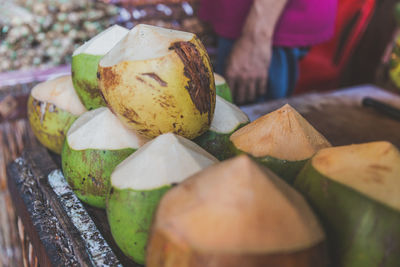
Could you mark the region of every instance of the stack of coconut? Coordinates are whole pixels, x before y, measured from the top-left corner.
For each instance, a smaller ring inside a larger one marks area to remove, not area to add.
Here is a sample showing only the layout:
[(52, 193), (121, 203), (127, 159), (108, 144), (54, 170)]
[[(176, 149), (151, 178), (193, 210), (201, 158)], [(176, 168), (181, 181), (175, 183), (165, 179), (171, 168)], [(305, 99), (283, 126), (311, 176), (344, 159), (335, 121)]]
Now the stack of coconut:
[(399, 266), (400, 256), (400, 151), (388, 142), (378, 142), (332, 148), (327, 140), (288, 104), (250, 123), (246, 115), (229, 101), (231, 94), (222, 77), (213, 74), (209, 59), (202, 44), (194, 34), (139, 24), (130, 31), (118, 26), (111, 27), (77, 49), (72, 56), (72, 76), (63, 77), (37, 85), (32, 91), (28, 106), (28, 113), (33, 131), (42, 144), (57, 153), (61, 153), (63, 173), (80, 200), (96, 207), (105, 208), (113, 237), (123, 252), (135, 261), (150, 266), (270, 266), (323, 267), (332, 263), (336, 266)]

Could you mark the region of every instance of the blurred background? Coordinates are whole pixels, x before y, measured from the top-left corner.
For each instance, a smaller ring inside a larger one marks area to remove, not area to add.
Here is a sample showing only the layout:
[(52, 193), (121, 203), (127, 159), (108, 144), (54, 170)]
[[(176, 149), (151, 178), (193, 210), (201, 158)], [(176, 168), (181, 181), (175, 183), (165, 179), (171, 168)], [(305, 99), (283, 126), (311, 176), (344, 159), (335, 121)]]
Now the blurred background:
[[(115, 23), (130, 29), (139, 23), (149, 24), (196, 33), (206, 45), (212, 48), (214, 44), (213, 34), (196, 16), (197, 1), (180, 1), (176, 0), (168, 1), (148, 1), (144, 0), (118, 1), (62, 0), (31, 0), (25, 1), (21, 0), (7, 1), (2, 0), (0, 12), (0, 37), (1, 41), (0, 48), (0, 72), (15, 70), (52, 67), (70, 63), (73, 50), (89, 39)], [(210, 53), (214, 53), (211, 48)]]
[[(216, 37), (211, 28), (196, 17), (200, 0), (181, 1), (177, 0), (105, 0), (101, 1), (83, 0), (0, 0), (0, 86), (11, 85), (22, 82), (14, 80), (15, 74), (4, 75), (4, 73), (17, 70), (46, 70), (50, 74), (52, 67), (69, 66), (73, 50), (86, 41), (111, 25), (116, 24), (130, 28), (139, 23), (149, 24), (196, 33), (206, 46), (211, 58), (215, 59)], [(397, 0), (339, 0), (339, 5), (336, 24), (335, 35), (330, 41), (313, 47), (301, 63), (300, 70), (300, 79), (295, 93), (299, 93), (334, 89), (340, 87), (365, 83), (376, 83), (391, 86), (387, 70), (390, 66), (390, 57), (396, 34), (396, 8)], [(40, 79), (37, 74), (24, 71), (17, 76), (24, 76), (25, 81)]]

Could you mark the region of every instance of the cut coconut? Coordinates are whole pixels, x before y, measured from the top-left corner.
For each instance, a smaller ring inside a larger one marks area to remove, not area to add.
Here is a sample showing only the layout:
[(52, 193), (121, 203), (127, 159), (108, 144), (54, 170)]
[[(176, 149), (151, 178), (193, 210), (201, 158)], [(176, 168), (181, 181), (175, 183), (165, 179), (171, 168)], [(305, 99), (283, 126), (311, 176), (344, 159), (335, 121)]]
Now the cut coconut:
[(117, 117), (106, 107), (102, 107), (84, 114), (77, 120), (75, 122), (70, 128), (67, 136), (70, 147), (75, 150), (93, 149), (108, 150), (114, 150), (126, 148), (132, 148), (137, 149), (149, 140), (139, 135), (135, 132), (125, 127)]
[(28, 100), (27, 113), (30, 124), (34, 134), (41, 144), (56, 153), (61, 153), (62, 145), (63, 145), (66, 133), (70, 126), (79, 115), (86, 111), (75, 92), (71, 80), (71, 76), (64, 76), (56, 79), (41, 83), (34, 87), (31, 92), (30, 96)]
[(130, 130), (128, 130), (108, 108), (102, 107), (85, 113), (74, 122), (68, 131), (66, 140), (62, 152), (62, 164), (64, 175), (78, 197), (83, 201), (93, 206), (105, 209), (106, 197), (110, 189), (110, 176), (115, 167), (145, 143), (147, 139)]
[(72, 56), (75, 56), (80, 54), (99, 55), (103, 56), (111, 50), (129, 31), (129, 30), (125, 28), (118, 25), (113, 25), (95, 36), (87, 42), (86, 42), (75, 50)]
[(74, 51), (71, 67), (72, 71), (72, 77), (75, 89), (85, 107), (90, 110), (106, 105), (101, 95), (98, 84), (97, 77), (98, 64), (101, 58), (124, 37), (125, 37), (129, 30), (117, 25), (111, 27), (100, 33)]
[(72, 80), (70, 75), (68, 75), (44, 82), (39, 84), (32, 89), (31, 94), (35, 100), (53, 104), (53, 105), (70, 113), (78, 116), (85, 112), (86, 108), (82, 104), (73, 86)]
[(126, 255), (139, 263), (144, 263), (145, 257), (145, 250), (147, 243), (148, 235), (154, 212), (162, 195), (174, 185), (182, 181), (191, 175), (217, 162), (216, 159), (194, 143), (182, 137), (169, 133), (160, 136), (145, 145), (117, 166), (111, 176), (112, 189), (107, 201), (107, 215), (113, 237), (117, 244)]
[(301, 195), (278, 178), (271, 172), (259, 166), (246, 156), (240, 156), (209, 168), (193, 176), (171, 190), (163, 197), (156, 214), (147, 254), (147, 267), (163, 266), (187, 267), (206, 266), (320, 266), (325, 266), (324, 233), (313, 213)]
[(400, 153), (398, 149), (388, 142), (374, 142), (364, 144), (327, 148), (318, 152), (297, 177), (295, 183), (296, 188), (305, 195), (318, 213), (326, 230), (330, 244), (333, 262), (333, 266), (361, 266), (366, 267), (383, 266), (394, 267), (399, 265), (400, 258)]
[(230, 90), (229, 86), (224, 78), (220, 75), (216, 73), (214, 73), (215, 82), (216, 90), (216, 94), (220, 96), (226, 100), (232, 103), (233, 99), (232, 98), (231, 90)]
[(294, 109), (290, 105), (286, 104), (285, 106), (258, 119), (237, 131), (231, 135), (230, 139), (236, 148), (258, 159), (282, 178), (291, 183), (295, 177), (304, 165), (306, 160), (312, 157), (316, 152), (322, 148), (329, 147), (330, 143), (311, 125)]
[(220, 75), (216, 73), (214, 73), (215, 82), (216, 86), (222, 85), (226, 83), (225, 78)]
[(155, 137), (161, 134), (171, 132), (192, 139), (204, 133), (210, 126), (215, 106), (215, 85), (210, 60), (204, 47), (194, 34), (141, 24), (136, 26), (108, 53), (100, 60), (98, 77), (100, 89), (107, 104), (119, 117), (129, 127), (148, 137)]
[(226, 159), (235, 155), (236, 150), (234, 148), (229, 139), (232, 133), (249, 122), (247, 115), (236, 106), (217, 95), (216, 98), (216, 104), (214, 117), (209, 130), (198, 138), (194, 139), (195, 142), (220, 160)]
[(188, 42), (196, 36), (192, 33), (174, 30), (148, 25), (140, 24), (133, 28), (125, 38), (100, 61), (100, 64), (104, 67), (110, 67), (118, 64), (124, 61), (138, 61), (149, 60), (163, 57), (174, 52), (170, 47), (174, 42)]
[(312, 166), (323, 175), (335, 181), (351, 188), (371, 198), (395, 209), (400, 211), (400, 153), (393, 145), (388, 142), (374, 142), (360, 145), (355, 145), (325, 149), (321, 151), (312, 159)]
[[(178, 183), (182, 181), (189, 176), (210, 165), (218, 161), (206, 151), (191, 141), (180, 136), (170, 133), (160, 136), (142, 147), (139, 151), (128, 158), (119, 165), (112, 174), (112, 182), (113, 186), (122, 189), (149, 190), (171, 184)], [(152, 168), (148, 165), (157, 166), (157, 168)], [(128, 180), (126, 177), (130, 177)]]
[(288, 103), (281, 108), (262, 117), (236, 132), (232, 135), (231, 140), (237, 148), (250, 154), (255, 157), (271, 156), (280, 159), (292, 161), (297, 161), (307, 159), (314, 155), (317, 151), (330, 145), (328, 141), (292, 107)]
[(249, 122), (247, 115), (238, 107), (219, 96), (216, 96), (216, 104), (214, 116), (209, 130), (215, 132), (223, 134), (229, 134), (236, 130), (241, 124), (245, 124)]

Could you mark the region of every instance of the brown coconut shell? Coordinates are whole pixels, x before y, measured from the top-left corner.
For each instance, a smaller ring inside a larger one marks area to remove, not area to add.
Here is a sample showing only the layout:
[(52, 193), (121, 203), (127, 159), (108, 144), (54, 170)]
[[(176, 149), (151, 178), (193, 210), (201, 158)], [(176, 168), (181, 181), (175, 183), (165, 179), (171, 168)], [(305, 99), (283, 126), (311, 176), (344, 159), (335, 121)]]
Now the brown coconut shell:
[(219, 266), (247, 266), (252, 267), (261, 266), (288, 267), (317, 266), (322, 267), (327, 265), (324, 241), (325, 236), (319, 223), (303, 197), (269, 170), (265, 169), (254, 162), (248, 157), (243, 155), (213, 166), (193, 176), (168, 192), (163, 198), (159, 205), (155, 218), (148, 248), (147, 261), (147, 266), (151, 267), (172, 266), (176, 267)]

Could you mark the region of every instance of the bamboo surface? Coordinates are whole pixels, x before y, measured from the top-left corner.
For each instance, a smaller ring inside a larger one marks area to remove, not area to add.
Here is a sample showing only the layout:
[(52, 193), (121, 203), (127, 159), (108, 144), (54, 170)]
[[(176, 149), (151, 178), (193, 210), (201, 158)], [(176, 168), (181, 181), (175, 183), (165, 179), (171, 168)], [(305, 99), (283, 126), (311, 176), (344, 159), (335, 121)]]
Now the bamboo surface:
[(0, 266), (37, 266), (37, 261), (33, 252), (34, 250), (27, 237), (21, 223), (17, 220), (7, 187), (6, 167), (8, 163), (16, 159), (21, 153), (23, 149), (36, 144), (36, 141), (30, 129), (29, 123), (25, 118), (10, 122), (4, 122), (0, 124)]

